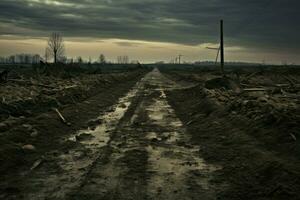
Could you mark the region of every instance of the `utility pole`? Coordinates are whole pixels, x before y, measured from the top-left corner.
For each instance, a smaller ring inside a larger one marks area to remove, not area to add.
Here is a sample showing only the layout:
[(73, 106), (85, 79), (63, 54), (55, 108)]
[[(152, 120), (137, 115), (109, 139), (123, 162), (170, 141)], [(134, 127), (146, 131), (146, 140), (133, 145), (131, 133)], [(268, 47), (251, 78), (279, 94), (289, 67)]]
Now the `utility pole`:
[(180, 54), (179, 56), (178, 54), (179, 64), (181, 64), (181, 57), (184, 56)]
[(223, 26), (223, 20), (221, 20), (220, 23), (220, 51), (221, 67), (221, 72), (223, 76), (225, 76), (224, 69), (224, 41)]

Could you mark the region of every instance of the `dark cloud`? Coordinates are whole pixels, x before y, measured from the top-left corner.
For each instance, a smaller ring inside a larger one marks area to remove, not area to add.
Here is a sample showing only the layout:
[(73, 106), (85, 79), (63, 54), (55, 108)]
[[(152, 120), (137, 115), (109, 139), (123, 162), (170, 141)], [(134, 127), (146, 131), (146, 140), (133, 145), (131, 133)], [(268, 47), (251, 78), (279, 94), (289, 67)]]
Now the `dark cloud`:
[(8, 27), (0, 30), (1, 35), (6, 35), (47, 36), (49, 32), (56, 31), (62, 32), (65, 36), (76, 37), (115, 38), (170, 42), (195, 45), (197, 44), (218, 42), (219, 21), (222, 17), (225, 21), (226, 42), (230, 45), (234, 45), (264, 49), (271, 51), (298, 51), (300, 40), (297, 34), (300, 30), (298, 9), (300, 5), (300, 0), (294, 0), (205, 0), (51, 0), (0, 0), (0, 27)]

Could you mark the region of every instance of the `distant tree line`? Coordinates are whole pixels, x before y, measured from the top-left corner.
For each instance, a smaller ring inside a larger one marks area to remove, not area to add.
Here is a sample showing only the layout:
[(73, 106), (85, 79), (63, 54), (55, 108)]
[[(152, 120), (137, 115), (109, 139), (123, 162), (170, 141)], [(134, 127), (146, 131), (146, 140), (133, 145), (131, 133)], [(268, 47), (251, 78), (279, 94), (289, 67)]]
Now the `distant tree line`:
[[(45, 63), (49, 63), (53, 62), (53, 64), (62, 63), (66, 64), (75, 63), (81, 64), (85, 63), (90, 64), (104, 64), (113, 63), (108, 61), (107, 62), (105, 55), (101, 53), (96, 61), (92, 61), (91, 57), (89, 57), (88, 61), (85, 60), (80, 56), (74, 59), (75, 58), (69, 58), (69, 59), (65, 56), (66, 54), (65, 45), (64, 40), (61, 34), (59, 33), (54, 32), (49, 36), (45, 50), (45, 54), (42, 59), (41, 55), (35, 54), (21, 54), (13, 55), (6, 57), (0, 57), (0, 63), (7, 64), (32, 64)], [(116, 62), (118, 64), (130, 64), (129, 56), (125, 55), (123, 56), (118, 56)], [(130, 63), (135, 64), (140, 63), (137, 61), (133, 61)]]
[(129, 64), (129, 57), (127, 56), (118, 56), (117, 59), (117, 63), (120, 64)]
[(42, 59), (40, 55), (36, 54), (15, 54), (17, 55), (12, 55), (5, 57), (0, 57), (0, 63), (5, 64), (36, 64), (40, 63), (41, 58)]

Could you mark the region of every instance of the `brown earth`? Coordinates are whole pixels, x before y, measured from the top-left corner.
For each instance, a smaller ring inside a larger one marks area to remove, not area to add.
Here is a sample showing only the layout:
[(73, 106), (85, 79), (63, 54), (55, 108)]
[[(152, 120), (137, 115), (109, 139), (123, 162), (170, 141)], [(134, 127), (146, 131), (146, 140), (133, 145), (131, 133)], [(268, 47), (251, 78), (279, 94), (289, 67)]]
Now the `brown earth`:
[[(300, 188), (299, 136), (299, 75), (298, 70), (284, 73), (275, 71), (244, 72), (240, 71), (228, 75), (222, 79), (216, 72), (207, 70), (181, 71), (166, 71), (162, 74), (157, 68), (149, 73), (139, 70), (126, 73), (82, 77), (67, 82), (62, 79), (50, 82), (53, 88), (61, 87), (61, 91), (46, 96), (42, 95), (42, 99), (60, 99), (59, 103), (27, 106), (25, 110), (22, 104), (17, 103), (16, 110), (6, 109), (7, 113), (1, 113), (3, 128), (1, 135), (1, 166), (0, 199), (51, 199), (55, 200), (112, 199), (176, 199), (180, 200), (199, 199), (300, 199), (298, 192)], [(46, 88), (30, 81), (30, 87), (34, 87), (39, 93)], [(67, 122), (62, 121), (52, 107), (57, 108)], [(14, 104), (13, 98), (5, 98), (6, 105)], [(67, 101), (71, 95), (80, 94), (78, 99)], [(26, 95), (31, 89), (27, 86), (21, 89)], [(74, 89), (67, 86), (80, 85), (80, 89)], [(36, 99), (35, 95), (29, 95), (31, 99)]]
[[(0, 188), (0, 199), (22, 198), (21, 191), (25, 184), (21, 179), (37, 161), (47, 162), (43, 159), (49, 151), (68, 151), (69, 148), (75, 145), (71, 142), (66, 142), (61, 145), (61, 138), (73, 133), (80, 129), (84, 128), (91, 124), (94, 126), (100, 122), (86, 122), (97, 117), (106, 111), (111, 109), (110, 107), (116, 103), (121, 96), (128, 92), (129, 89), (144, 75), (145, 71), (134, 71), (136, 72), (91, 75), (82, 75), (79, 77), (69, 79), (50, 77), (44, 77), (43, 82), (38, 84), (50, 86), (52, 88), (46, 88), (43, 86), (39, 86), (33, 81), (34, 85), (23, 85), (9, 82), (0, 86), (2, 96), (5, 100), (1, 105), (0, 141), (0, 161), (1, 165), (0, 170), (1, 175)], [(70, 125), (63, 123), (53, 108), (57, 108)], [(25, 147), (33, 144), (34, 150)], [(39, 95), (32, 96), (32, 90)], [(48, 91), (45, 95), (44, 90)]]
[[(186, 125), (188, 131), (192, 136), (193, 143), (201, 146), (200, 153), (207, 161), (224, 166), (213, 178), (213, 182), (225, 184), (224, 190), (219, 195), (219, 199), (300, 199), (300, 182), (299, 141), (300, 127), (299, 88), (290, 84), (286, 78), (282, 77), (282, 73), (270, 72), (259, 73), (247, 80), (246, 88), (272, 87), (269, 91), (246, 91), (238, 93), (223, 88), (205, 89), (206, 82), (214, 78), (211, 72), (193, 73), (174, 73), (167, 75), (177, 81), (191, 79), (199, 85), (192, 88), (167, 93), (169, 102), (175, 109), (177, 115)], [(294, 71), (285, 75), (295, 78), (295, 84), (299, 84), (299, 71)], [(280, 88), (274, 84), (286, 84), (290, 87)], [(242, 74), (241, 79), (246, 77), (250, 74)]]

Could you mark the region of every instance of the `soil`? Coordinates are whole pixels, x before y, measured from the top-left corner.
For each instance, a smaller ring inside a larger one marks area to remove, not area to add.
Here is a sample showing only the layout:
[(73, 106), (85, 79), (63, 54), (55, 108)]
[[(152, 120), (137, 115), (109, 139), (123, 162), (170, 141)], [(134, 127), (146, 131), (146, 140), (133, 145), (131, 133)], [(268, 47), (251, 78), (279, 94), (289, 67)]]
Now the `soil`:
[[(45, 101), (41, 104), (37, 99), (35, 104), (28, 103), (26, 95), (30, 96), (30, 92), (25, 91), (31, 91), (32, 87), (36, 90), (43, 90), (44, 88), (34, 86), (27, 87), (8, 83), (1, 86), (1, 92), (4, 93), (3, 97), (6, 97), (5, 108), (16, 108), (14, 109), (5, 109), (5, 112), (1, 112), (0, 135), (0, 160), (1, 164), (0, 171), (1, 175), (0, 188), (0, 199), (19, 199), (23, 197), (21, 190), (27, 183), (23, 181), (24, 176), (29, 176), (31, 169), (35, 163), (41, 161), (41, 165), (50, 162), (49, 157), (58, 154), (55, 152), (65, 152), (77, 144), (63, 139), (69, 135), (75, 133), (79, 130), (91, 126), (92, 120), (108, 110), (117, 102), (122, 95), (126, 94), (131, 87), (147, 72), (140, 70), (135, 72), (94, 75), (82, 75), (76, 83), (82, 85), (78, 88), (66, 89), (46, 95), (44, 93), (41, 98)], [(68, 79), (53, 78), (50, 84), (55, 85), (59, 82), (61, 88), (76, 81)], [(63, 122), (53, 108), (58, 108), (59, 111), (68, 122), (70, 126)], [(12, 97), (19, 97), (20, 92), (24, 92), (19, 101), (8, 101), (8, 99), (15, 99)], [(60, 104), (52, 104), (53, 100), (61, 99)], [(29, 145), (33, 145), (34, 149), (23, 148)], [(13, 88), (9, 94), (5, 88)], [(96, 126), (101, 121), (96, 121), (92, 126)], [(87, 87), (91, 89), (82, 89)]]
[[(224, 188), (218, 195), (219, 199), (299, 199), (300, 181), (299, 142), (297, 138), (300, 130), (299, 99), (288, 92), (289, 88), (280, 89), (284, 94), (277, 95), (269, 91), (235, 93), (224, 88), (218, 89), (206, 89), (207, 82), (211, 83), (214, 78), (211, 72), (195, 73), (193, 75), (193, 82), (198, 83), (196, 87), (167, 93), (170, 105), (174, 107), (177, 115), (186, 126), (187, 130), (192, 136), (193, 143), (201, 146), (199, 154), (207, 161), (224, 167), (216, 173), (212, 181), (218, 184), (223, 184)], [(260, 73), (254, 76), (248, 82), (247, 87), (268, 86), (272, 87), (276, 84), (289, 84), (277, 71)], [(188, 73), (182, 74), (175, 72), (167, 75), (177, 81), (185, 80), (192, 75)], [(294, 77), (299, 80), (299, 73), (297, 70), (287, 75)], [(246, 77), (249, 75), (245, 73), (241, 75)], [(299, 90), (294, 91), (299, 94)]]
[[(161, 71), (156, 68), (152, 71), (138, 70), (125, 73), (104, 75), (96, 78), (83, 77), (75, 82), (84, 88), (88, 84), (90, 89), (74, 89), (72, 93), (85, 94), (73, 102), (66, 101), (56, 106), (44, 104), (26, 107), (31, 111), (23, 116), (23, 104), (19, 104), (16, 110), (7, 110), (6, 114), (2, 114), (1, 138), (0, 199), (48, 200), (121, 199), (176, 199), (180, 200), (201, 199), (300, 199), (300, 190), (299, 133), (299, 107), (298, 72), (286, 73), (283, 78), (274, 72), (242, 72), (229, 74), (221, 79), (214, 71)], [(59, 95), (69, 92), (66, 83), (61, 92), (41, 98), (50, 99), (66, 98), (70, 95)], [(12, 105), (16, 102), (6, 100), (6, 104)], [(65, 83), (64, 79), (59, 79), (59, 83)]]

